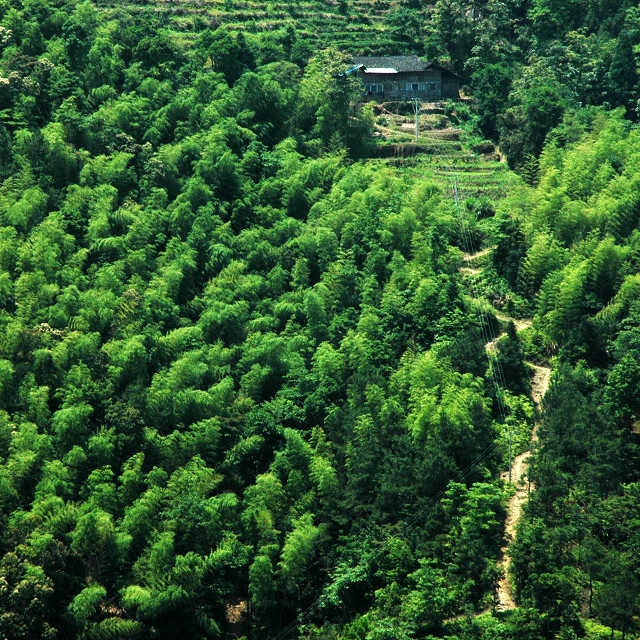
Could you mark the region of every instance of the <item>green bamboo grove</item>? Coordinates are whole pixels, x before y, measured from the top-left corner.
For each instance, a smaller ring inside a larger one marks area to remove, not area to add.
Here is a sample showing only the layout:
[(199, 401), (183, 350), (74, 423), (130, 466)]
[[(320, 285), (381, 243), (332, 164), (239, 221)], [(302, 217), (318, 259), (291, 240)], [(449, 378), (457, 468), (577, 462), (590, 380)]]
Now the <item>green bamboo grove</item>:
[[(288, 640), (500, 640), (635, 637), (640, 631), (640, 255), (639, 10), (632, 1), (571, 0), (335, 2), (322, 14), (319, 2), (114, 3), (61, 0), (0, 0), (0, 637), (7, 640), (229, 638)], [(357, 79), (339, 77), (354, 53), (422, 55), (459, 73), (471, 102), (444, 108), (471, 140), (498, 144), (499, 197), (452, 195), (449, 183), (419, 163), (395, 163), (380, 157), (373, 106), (360, 103)], [(504, 479), (511, 457), (530, 451), (530, 491), (512, 541), (504, 536), (509, 501), (517, 489)], [(534, 366), (554, 370), (539, 411), (531, 400)], [(497, 606), (508, 547), (513, 609)], [(339, 22), (344, 40), (329, 48)]]

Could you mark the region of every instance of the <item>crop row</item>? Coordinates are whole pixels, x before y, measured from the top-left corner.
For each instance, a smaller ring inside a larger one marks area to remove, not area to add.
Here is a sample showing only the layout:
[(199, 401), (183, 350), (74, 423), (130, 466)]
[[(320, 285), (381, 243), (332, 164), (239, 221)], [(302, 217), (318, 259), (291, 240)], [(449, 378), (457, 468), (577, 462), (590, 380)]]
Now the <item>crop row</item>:
[(121, 2), (114, 0), (95, 0), (98, 5), (106, 11), (120, 9), (134, 14), (151, 15), (166, 20), (166, 27), (181, 33), (187, 41), (191, 39), (188, 34), (197, 30), (197, 20), (212, 27), (223, 25), (234, 30), (243, 30), (256, 33), (294, 26), (302, 38), (351, 50), (356, 43), (359, 53), (390, 53), (394, 51), (394, 37), (386, 30), (385, 17), (399, 5), (396, 0), (348, 0), (346, 14), (342, 2), (335, 0), (306, 0), (299, 2), (280, 0), (276, 2), (262, 2), (257, 0), (132, 0)]
[[(138, 1), (123, 3), (112, 0), (98, 0), (97, 4), (104, 8), (121, 8), (134, 12), (146, 12), (169, 13), (181, 15), (190, 14), (206, 14), (220, 22), (249, 22), (258, 20), (274, 22), (279, 21), (292, 22), (292, 16), (285, 12), (265, 11), (243, 12), (215, 12), (196, 3), (159, 1), (152, 4)], [(380, 25), (372, 25), (370, 20), (365, 16), (357, 20), (350, 20), (344, 16), (330, 13), (326, 13), (298, 11), (296, 17), (320, 26), (324, 25), (330, 26), (336, 23), (342, 23), (347, 30), (356, 29), (366, 29), (370, 27), (382, 29)]]

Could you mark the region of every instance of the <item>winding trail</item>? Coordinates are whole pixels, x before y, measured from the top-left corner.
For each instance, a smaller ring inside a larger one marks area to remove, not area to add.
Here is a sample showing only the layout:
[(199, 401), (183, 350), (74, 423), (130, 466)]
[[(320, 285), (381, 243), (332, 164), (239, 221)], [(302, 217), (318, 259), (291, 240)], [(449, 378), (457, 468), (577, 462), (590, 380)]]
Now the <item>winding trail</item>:
[[(505, 543), (501, 550), (503, 558), (501, 565), (503, 574), (497, 586), (497, 601), (496, 610), (501, 611), (517, 608), (514, 598), (509, 576), (511, 563), (511, 557), (508, 552), (508, 547), (514, 539), (517, 525), (522, 515), (523, 507), (531, 490), (536, 489), (528, 480), (529, 460), (532, 453), (528, 450), (515, 457), (509, 470), (501, 474), (501, 478), (507, 483), (510, 478), (516, 490), (507, 503), (505, 523)], [(532, 446), (537, 440), (542, 400), (548, 389), (552, 369), (526, 362), (533, 372), (531, 382), (531, 398), (535, 406), (536, 416), (531, 437)], [(459, 270), (462, 274), (476, 276), (481, 273), (481, 269), (470, 266), (474, 261), (487, 255), (496, 247), (491, 246), (473, 254), (465, 253), (463, 257), (463, 265)], [(503, 322), (513, 322), (519, 332), (532, 326), (532, 320), (527, 318), (517, 319), (496, 311), (495, 317)], [(507, 334), (503, 332), (485, 344), (485, 350), (489, 356), (496, 354), (498, 341)]]
[(465, 263), (469, 263), (485, 256), (491, 253), (496, 247), (495, 245), (488, 247), (472, 254), (468, 253), (463, 253), (463, 259)]
[(528, 328), (532, 327), (532, 319), (528, 318), (524, 318), (516, 319), (501, 313), (500, 311), (495, 313), (496, 318), (504, 322), (513, 322), (518, 332)]
[(485, 350), (488, 355), (493, 355), (497, 354), (498, 350), (497, 344), (500, 340), (508, 334), (506, 332), (502, 332), (494, 338), (485, 344)]
[[(511, 467), (511, 481), (515, 484), (516, 490), (508, 502), (505, 523), (505, 537), (506, 543), (502, 548), (503, 560), (502, 564), (503, 574), (498, 584), (497, 591), (497, 610), (508, 610), (516, 607), (509, 577), (509, 572), (511, 564), (511, 556), (507, 553), (508, 547), (515, 537), (516, 527), (522, 515), (523, 506), (528, 497), (529, 491), (536, 488), (530, 483), (526, 482), (528, 473), (531, 451), (525, 451), (513, 459)], [(534, 403), (537, 416), (541, 414), (541, 402), (548, 388), (551, 374), (550, 368), (527, 363), (533, 370), (531, 397)], [(536, 417), (531, 438), (531, 444), (537, 442), (539, 421)], [(501, 477), (507, 482), (509, 478), (509, 472), (504, 472)]]

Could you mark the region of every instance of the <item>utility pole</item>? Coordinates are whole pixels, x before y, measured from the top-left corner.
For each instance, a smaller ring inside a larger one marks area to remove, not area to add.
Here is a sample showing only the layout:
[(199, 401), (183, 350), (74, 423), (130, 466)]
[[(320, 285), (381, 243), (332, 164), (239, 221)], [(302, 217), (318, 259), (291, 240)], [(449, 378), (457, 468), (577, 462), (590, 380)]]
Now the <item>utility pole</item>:
[(420, 104), (418, 98), (414, 98), (413, 102), (415, 117), (415, 142), (417, 143), (419, 139), (419, 116)]
[(458, 192), (457, 176), (458, 175), (454, 174), (454, 195), (456, 207), (456, 209), (459, 215), (460, 215), (460, 206)]
[(509, 482), (511, 485), (512, 479), (512, 432), (511, 425), (509, 425), (509, 429), (508, 433), (509, 439)]

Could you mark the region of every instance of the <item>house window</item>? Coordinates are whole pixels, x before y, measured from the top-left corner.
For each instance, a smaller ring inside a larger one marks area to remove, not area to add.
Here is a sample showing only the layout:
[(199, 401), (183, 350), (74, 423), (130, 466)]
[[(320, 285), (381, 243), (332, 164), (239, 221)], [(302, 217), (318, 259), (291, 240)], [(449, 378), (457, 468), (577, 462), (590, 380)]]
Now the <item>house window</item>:
[(412, 91), (417, 92), (419, 89), (419, 84), (417, 83), (412, 83), (411, 87)]

